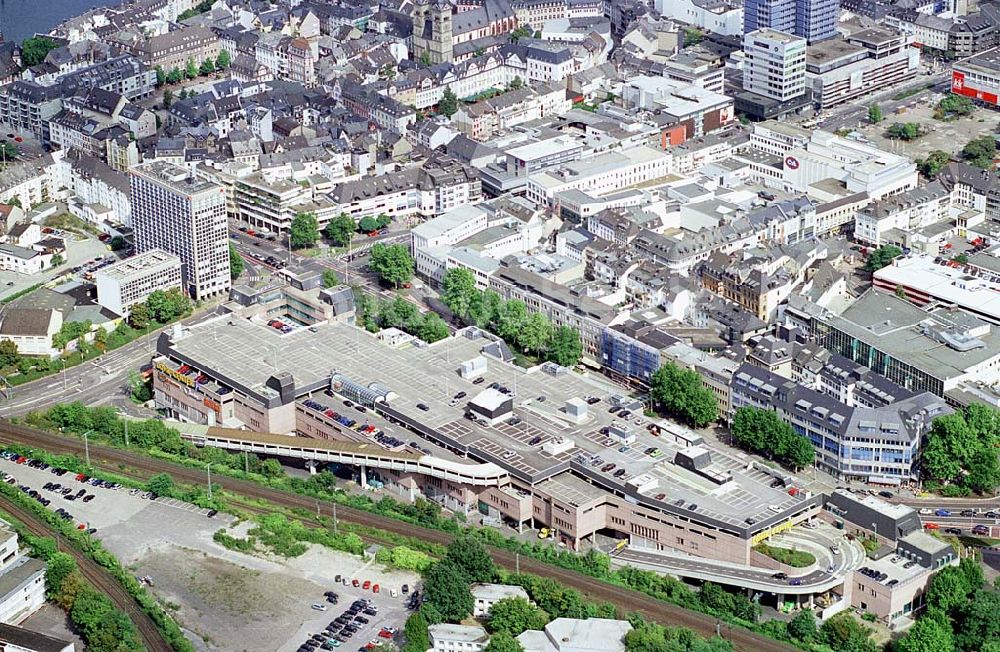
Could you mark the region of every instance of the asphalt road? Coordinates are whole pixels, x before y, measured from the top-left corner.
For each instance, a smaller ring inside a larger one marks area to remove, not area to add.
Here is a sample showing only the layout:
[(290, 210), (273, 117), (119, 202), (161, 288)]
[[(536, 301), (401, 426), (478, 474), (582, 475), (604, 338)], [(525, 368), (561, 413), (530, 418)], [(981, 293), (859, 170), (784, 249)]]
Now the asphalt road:
[(891, 122), (893, 113), (901, 107), (906, 106), (918, 100), (929, 91), (922, 91), (906, 98), (901, 100), (894, 100), (893, 97), (908, 89), (921, 87), (933, 83), (935, 92), (946, 92), (950, 86), (950, 72), (943, 72), (930, 75), (919, 74), (912, 82), (899, 85), (880, 93), (862, 98), (835, 108), (830, 111), (830, 117), (823, 121), (821, 126), (823, 130), (833, 132), (843, 128), (855, 128), (860, 124), (868, 124), (868, 107), (877, 103), (881, 108), (887, 122)]

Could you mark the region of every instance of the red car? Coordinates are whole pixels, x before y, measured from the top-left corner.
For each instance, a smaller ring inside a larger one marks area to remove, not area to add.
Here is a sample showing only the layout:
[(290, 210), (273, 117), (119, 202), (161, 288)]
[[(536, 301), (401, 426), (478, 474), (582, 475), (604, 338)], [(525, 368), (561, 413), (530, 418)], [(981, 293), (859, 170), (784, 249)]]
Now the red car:
[(367, 590), (371, 588), (371, 581), (369, 580), (365, 580), (362, 586), (363, 590)]
[(935, 523), (924, 523), (924, 528), (928, 530), (937, 530), (939, 529), (939, 525)]
[(387, 630), (383, 629), (378, 634), (379, 637), (387, 639), (391, 639), (393, 635), (389, 632)]
[(352, 585), (353, 587), (357, 587), (361, 584), (360, 583), (358, 579), (354, 579), (353, 581), (352, 579)]
[(376, 583), (372, 587), (372, 591), (375, 593), (379, 593), (380, 591), (380, 585)]

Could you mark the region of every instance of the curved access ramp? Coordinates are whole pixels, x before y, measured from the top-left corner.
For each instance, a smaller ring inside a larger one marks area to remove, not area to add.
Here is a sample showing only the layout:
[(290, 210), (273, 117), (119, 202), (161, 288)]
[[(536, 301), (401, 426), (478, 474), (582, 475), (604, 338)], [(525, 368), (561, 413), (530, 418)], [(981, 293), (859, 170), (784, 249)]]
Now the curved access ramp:
[(344, 442), (213, 427), (206, 428), (196, 426), (192, 428), (181, 427), (182, 438), (200, 446), (209, 446), (235, 451), (289, 457), (326, 462), (393, 470), (406, 473), (416, 473), (467, 485), (488, 487), (506, 484), (508, 477), (507, 471), (493, 463), (464, 463), (406, 450), (392, 451), (373, 443)]

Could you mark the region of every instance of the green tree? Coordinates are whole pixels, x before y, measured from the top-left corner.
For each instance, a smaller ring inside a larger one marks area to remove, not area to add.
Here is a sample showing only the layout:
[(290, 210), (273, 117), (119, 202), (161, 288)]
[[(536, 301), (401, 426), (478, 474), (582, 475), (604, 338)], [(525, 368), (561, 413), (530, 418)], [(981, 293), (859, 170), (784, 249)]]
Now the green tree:
[(458, 109), (458, 98), (451, 89), (449, 85), (445, 89), (441, 98), (438, 103), (438, 111), (443, 115), (450, 118)]
[(113, 251), (120, 251), (127, 248), (128, 244), (124, 237), (117, 235), (112, 237), (109, 243), (110, 246)]
[(342, 212), (338, 217), (331, 219), (327, 224), (324, 232), (327, 238), (339, 246), (345, 246), (350, 243), (357, 225), (352, 217)]
[(995, 448), (981, 447), (970, 458), (968, 474), (964, 479), (963, 484), (971, 490), (979, 493), (990, 492), (1000, 484), (1000, 461), (997, 456), (997, 452)]
[(684, 29), (684, 47), (688, 47), (699, 44), (704, 39), (704, 32), (698, 28), (692, 27)]
[[(19, 149), (15, 144), (4, 142), (0, 144), (0, 161), (11, 161), (16, 159), (19, 154)], [(9, 205), (16, 206), (23, 209), (19, 198), (15, 197), (9, 200)]]
[(166, 81), (166, 73), (162, 67), (163, 66), (155, 66), (156, 80), (156, 86), (162, 86)]
[(467, 320), (468, 322), (481, 328), (485, 328), (494, 323), (499, 313), (500, 308), (503, 302), (500, 296), (494, 290), (487, 290), (475, 294), (470, 301)]
[(492, 636), (487, 644), (483, 649), (483, 652), (523, 652), (523, 648), (519, 642), (513, 637), (508, 634), (502, 632)]
[(147, 298), (146, 305), (151, 316), (156, 321), (162, 323), (168, 322), (172, 317), (172, 308), (165, 291), (161, 290), (154, 290)]
[(65, 577), (60, 584), (59, 590), (51, 596), (56, 603), (65, 610), (70, 610), (73, 606), (78, 596), (84, 591), (89, 590), (89, 586), (79, 571), (74, 571)]
[(184, 72), (184, 76), (188, 79), (195, 79), (198, 75), (199, 69), (197, 64), (192, 57), (187, 60), (186, 66)]
[(146, 402), (153, 398), (153, 395), (150, 382), (145, 381), (137, 371), (133, 369), (129, 373), (129, 384), (132, 399), (140, 403)]
[(963, 158), (967, 160), (971, 165), (985, 169), (993, 169), (993, 161), (997, 151), (996, 141), (994, 135), (985, 135), (976, 138), (968, 142), (963, 148), (961, 153)]
[(358, 230), (364, 233), (370, 233), (376, 231), (378, 228), (378, 222), (374, 216), (364, 216), (358, 223)]
[(976, 652), (986, 641), (1000, 642), (1000, 620), (997, 616), (1000, 611), (1000, 593), (996, 590), (984, 590), (980, 589), (960, 608), (956, 620), (955, 636), (958, 649), (969, 652)]
[(135, 305), (132, 307), (128, 318), (128, 322), (131, 327), (140, 330), (144, 329), (149, 326), (151, 317), (149, 308), (147, 303), (141, 303)]
[(918, 170), (927, 178), (934, 178), (938, 173), (950, 160), (950, 154), (940, 150), (932, 150), (928, 155), (926, 159), (917, 159)]
[(456, 316), (465, 319), (469, 316), (470, 307), (474, 297), (478, 294), (475, 278), (468, 269), (456, 267), (448, 270), (442, 280), (442, 290), (441, 299)]
[(469, 534), (465, 534), (455, 538), (448, 546), (445, 559), (455, 564), (461, 569), (471, 582), (492, 582), (496, 575), (496, 567), (493, 561), (481, 540)]
[(884, 118), (883, 113), (881, 107), (876, 104), (874, 104), (868, 107), (868, 117), (869, 121), (873, 124), (877, 124), (881, 122)]
[(55, 552), (47, 561), (47, 565), (45, 575), (46, 588), (47, 594), (50, 598), (55, 596), (60, 590), (65, 580), (69, 575), (77, 570), (77, 565), (73, 557), (66, 553), (62, 552)]
[(221, 49), (216, 59), (215, 64), (216, 69), (220, 70), (224, 70), (230, 66), (231, 62), (231, 57), (229, 53), (225, 49)]
[(934, 118), (941, 120), (950, 120), (959, 117), (971, 115), (975, 110), (975, 106), (971, 99), (963, 96), (949, 94), (939, 101), (934, 113)]
[(406, 245), (377, 243), (371, 248), (369, 268), (376, 273), (383, 282), (390, 283), (398, 288), (400, 284), (408, 282), (413, 277), (414, 264)]
[(426, 652), (431, 646), (428, 630), (428, 624), (422, 612), (419, 610), (409, 616), (403, 628), (404, 639), (405, 643), (402, 652)]
[(181, 81), (184, 77), (184, 72), (179, 68), (175, 67), (168, 72), (166, 78), (166, 82), (169, 84), (175, 84)]
[(284, 475), (284, 470), (280, 462), (273, 458), (269, 458), (260, 463), (260, 473), (266, 477), (271, 478), (276, 478)]
[(20, 361), (21, 357), (16, 343), (9, 339), (0, 340), (0, 367), (8, 367), (16, 365)]
[(200, 66), (199, 71), (200, 75), (207, 75), (213, 73), (215, 70), (215, 66), (214, 61), (210, 58), (206, 58)]
[(166, 473), (161, 473), (150, 477), (146, 484), (146, 490), (157, 496), (170, 496), (174, 488), (174, 483), (172, 477)]
[(431, 61), (430, 56), (428, 52), (423, 52), (420, 57), (420, 61), (422, 65), (427, 66), (431, 66)]
[(546, 349), (553, 335), (552, 325), (546, 315), (536, 312), (528, 315), (517, 335), (516, 342), (525, 352), (537, 354)]
[(713, 393), (702, 384), (700, 376), (695, 371), (682, 368), (669, 361), (653, 373), (650, 379), (650, 392), (653, 399), (669, 414), (697, 427), (704, 427), (718, 418), (718, 404)]
[(30, 37), (22, 41), (21, 46), (21, 60), (24, 67), (33, 67), (43, 62), (50, 51), (58, 47), (58, 44), (53, 39), (45, 37)]
[(749, 406), (745, 406), (738, 409), (733, 417), (730, 430), (734, 442), (752, 452), (764, 454), (770, 459), (777, 459), (795, 468), (801, 468), (811, 463), (814, 457), (814, 450), (809, 442), (803, 437), (795, 433), (794, 429), (773, 411)]
[(515, 637), (527, 630), (542, 630), (549, 621), (548, 615), (538, 607), (533, 605), (523, 598), (506, 598), (496, 602), (490, 609), (488, 627), (491, 633), (503, 632)]
[(398, 568), (408, 570), (414, 570), (420, 572), (425, 571), (433, 562), (431, 558), (427, 553), (409, 548), (405, 546), (395, 546), (391, 552), (391, 561), (392, 565)]
[(865, 269), (870, 272), (875, 272), (891, 263), (893, 259), (903, 254), (901, 249), (894, 245), (884, 245), (873, 251), (869, 252), (865, 265)]
[(301, 212), (296, 214), (291, 223), (290, 232), (291, 247), (294, 249), (309, 247), (315, 244), (319, 237), (318, 225), (315, 213), (309, 212)]
[(470, 578), (460, 566), (450, 559), (445, 559), (433, 565), (425, 574), (424, 588), (428, 603), (446, 622), (459, 622), (471, 613), (474, 605), (472, 596), (469, 590)]
[(976, 432), (969, 425), (960, 411), (935, 418), (927, 435), (921, 462), (924, 473), (931, 478), (940, 481), (949, 481), (958, 480), (962, 472), (966, 468), (981, 445)]
[(571, 368), (578, 364), (582, 356), (583, 351), (580, 335), (577, 329), (563, 325), (555, 328), (546, 353), (546, 358), (564, 367)]
[(517, 43), (520, 39), (532, 37), (533, 33), (529, 26), (521, 25), (510, 33), (509, 40), (513, 43)]
[(447, 325), (441, 317), (435, 313), (428, 313), (423, 318), (422, 323), (417, 334), (424, 341), (431, 343), (447, 338), (450, 332)]
[(232, 280), (237, 280), (244, 270), (245, 265), (243, 259), (234, 246), (230, 242), (229, 247), (229, 252), (230, 274)]
[(954, 650), (954, 639), (952, 629), (947, 617), (935, 617), (930, 613), (917, 620), (904, 636), (896, 642), (893, 648), (894, 652), (948, 652)]
[(54, 254), (50, 262), (50, 268), (55, 268), (65, 263), (65, 261), (62, 255), (57, 253), (58, 254)]
[(322, 284), (324, 288), (329, 288), (337, 286), (340, 282), (338, 277), (335, 271), (331, 269), (324, 269), (322, 276)]
[(850, 611), (845, 611), (837, 614), (825, 621), (820, 628), (820, 638), (836, 652), (876, 652), (877, 646), (869, 637), (871, 630), (860, 623), (854, 618)]
[(100, 326), (95, 330), (94, 337), (94, 342), (95, 346), (102, 351), (106, 351), (108, 336), (108, 331), (104, 326)]
[(914, 140), (922, 135), (919, 123), (895, 123), (888, 128), (886, 134), (889, 139), (900, 139), (906, 141)]
[(524, 87), (523, 79), (519, 76), (515, 76), (512, 80), (508, 86), (508, 90), (518, 90)]
[(528, 318), (528, 314), (526, 306), (524, 302), (519, 300), (509, 300), (500, 305), (495, 318), (495, 330), (497, 334), (507, 342), (512, 344), (518, 341), (518, 337)]
[(812, 610), (806, 609), (799, 612), (788, 624), (788, 633), (794, 638), (800, 641), (807, 643), (811, 642), (816, 636), (818, 632), (816, 622), (815, 616)]

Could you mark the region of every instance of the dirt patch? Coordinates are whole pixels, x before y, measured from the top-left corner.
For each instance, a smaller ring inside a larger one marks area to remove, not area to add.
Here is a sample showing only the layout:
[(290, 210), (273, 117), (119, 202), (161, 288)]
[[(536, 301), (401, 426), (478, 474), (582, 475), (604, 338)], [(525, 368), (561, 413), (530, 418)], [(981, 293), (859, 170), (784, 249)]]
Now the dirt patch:
[(314, 599), (318, 587), (310, 581), (273, 571), (247, 567), (193, 550), (171, 546), (152, 550), (137, 562), (138, 573), (151, 575), (156, 583), (153, 590), (166, 602), (180, 624), (189, 632), (197, 647), (203, 650), (249, 651), (277, 650), (301, 627), (301, 620), (294, 614)]

